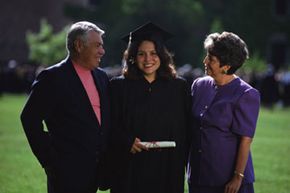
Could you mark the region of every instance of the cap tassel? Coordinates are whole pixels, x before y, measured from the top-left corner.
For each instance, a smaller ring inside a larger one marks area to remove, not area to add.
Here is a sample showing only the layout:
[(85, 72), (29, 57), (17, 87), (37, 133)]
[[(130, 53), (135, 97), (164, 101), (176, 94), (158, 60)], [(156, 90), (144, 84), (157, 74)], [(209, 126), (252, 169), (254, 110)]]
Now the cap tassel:
[(127, 47), (128, 48), (124, 51), (123, 56), (122, 63), (123, 69), (125, 67), (126, 69), (127, 65), (127, 62), (126, 61), (128, 57), (128, 51), (130, 47), (132, 38), (132, 32), (130, 32), (129, 39)]
[(128, 50), (131, 44), (132, 38), (132, 32), (130, 32), (128, 45), (127, 48)]

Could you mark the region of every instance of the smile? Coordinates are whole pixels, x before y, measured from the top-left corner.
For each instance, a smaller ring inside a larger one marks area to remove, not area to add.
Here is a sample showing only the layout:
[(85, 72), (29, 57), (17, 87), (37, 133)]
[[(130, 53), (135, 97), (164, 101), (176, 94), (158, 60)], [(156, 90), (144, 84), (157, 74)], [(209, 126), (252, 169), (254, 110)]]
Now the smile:
[(149, 68), (155, 65), (153, 64), (144, 64), (145, 69), (146, 68)]

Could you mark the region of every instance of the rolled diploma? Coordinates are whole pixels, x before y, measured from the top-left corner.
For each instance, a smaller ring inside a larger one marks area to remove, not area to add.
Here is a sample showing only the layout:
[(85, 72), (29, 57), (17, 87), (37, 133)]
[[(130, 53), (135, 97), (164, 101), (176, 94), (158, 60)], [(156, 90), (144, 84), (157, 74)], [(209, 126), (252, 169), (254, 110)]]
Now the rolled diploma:
[(138, 142), (141, 144), (147, 147), (148, 148), (171, 148), (176, 147), (176, 145), (175, 141), (153, 141), (151, 142)]

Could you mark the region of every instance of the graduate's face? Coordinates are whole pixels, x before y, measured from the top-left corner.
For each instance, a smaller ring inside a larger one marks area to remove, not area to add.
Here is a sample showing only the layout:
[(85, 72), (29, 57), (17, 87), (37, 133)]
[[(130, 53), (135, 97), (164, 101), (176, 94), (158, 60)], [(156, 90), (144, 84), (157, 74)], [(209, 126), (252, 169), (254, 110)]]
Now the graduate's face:
[(105, 53), (105, 51), (103, 47), (103, 41), (101, 35), (94, 31), (92, 31), (88, 33), (86, 41), (79, 40), (78, 53), (79, 51), (79, 59), (80, 59), (83, 66), (91, 70), (97, 67), (98, 67), (102, 57)]
[(160, 66), (160, 59), (155, 48), (155, 46), (153, 42), (145, 40), (140, 45), (138, 49), (137, 56), (136, 61), (137, 59), (137, 65), (139, 69), (143, 72), (145, 78), (150, 82), (153, 82), (151, 81), (155, 80), (157, 71)]

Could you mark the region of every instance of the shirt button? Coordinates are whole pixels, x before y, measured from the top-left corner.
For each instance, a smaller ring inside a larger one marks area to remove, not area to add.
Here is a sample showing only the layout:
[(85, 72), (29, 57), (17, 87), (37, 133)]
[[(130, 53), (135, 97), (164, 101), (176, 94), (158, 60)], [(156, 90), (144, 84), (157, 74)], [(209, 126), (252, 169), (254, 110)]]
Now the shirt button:
[(200, 149), (197, 151), (200, 153), (203, 151)]
[(206, 109), (209, 107), (206, 105), (205, 108)]
[(203, 115), (203, 113), (200, 113), (200, 117), (204, 116)]
[(200, 127), (200, 130), (204, 129), (202, 128), (204, 127)]

